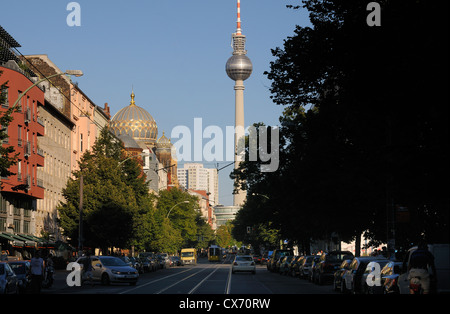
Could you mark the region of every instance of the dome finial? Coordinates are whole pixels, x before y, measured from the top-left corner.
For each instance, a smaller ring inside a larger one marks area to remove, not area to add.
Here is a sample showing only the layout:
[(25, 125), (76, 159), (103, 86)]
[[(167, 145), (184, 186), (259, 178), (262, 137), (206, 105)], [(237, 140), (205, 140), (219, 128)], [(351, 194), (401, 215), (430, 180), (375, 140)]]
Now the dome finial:
[(132, 106), (136, 105), (135, 102), (134, 98), (135, 98), (134, 90), (133, 89), (133, 85), (132, 88), (131, 99), (130, 106)]

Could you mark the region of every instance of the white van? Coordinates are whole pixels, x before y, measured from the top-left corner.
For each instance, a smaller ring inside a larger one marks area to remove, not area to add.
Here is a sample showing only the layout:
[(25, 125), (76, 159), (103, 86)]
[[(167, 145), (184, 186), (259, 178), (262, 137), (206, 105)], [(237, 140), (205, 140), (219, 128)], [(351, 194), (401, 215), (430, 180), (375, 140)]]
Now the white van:
[[(428, 249), (434, 257), (434, 261), (436, 272), (437, 283), (436, 287), (431, 287), (433, 293), (433, 288), (438, 293), (450, 293), (450, 255), (449, 244), (432, 244), (428, 245)], [(410, 293), (409, 289), (408, 270), (411, 254), (416, 250), (417, 250), (417, 246), (416, 246), (409, 249), (406, 255), (403, 263), (402, 272), (403, 272), (399, 277), (398, 283), (401, 294), (408, 294)], [(430, 274), (431, 272), (430, 268), (429, 270)]]

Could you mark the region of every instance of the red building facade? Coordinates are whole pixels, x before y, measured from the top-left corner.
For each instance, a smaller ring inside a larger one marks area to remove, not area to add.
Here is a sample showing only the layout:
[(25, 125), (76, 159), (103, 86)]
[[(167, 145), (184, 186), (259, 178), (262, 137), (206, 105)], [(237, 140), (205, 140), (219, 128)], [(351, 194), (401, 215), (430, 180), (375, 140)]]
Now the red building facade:
[[(24, 95), (17, 104), (18, 110), (12, 114), (13, 119), (7, 129), (8, 138), (1, 143), (5, 147), (11, 146), (15, 149), (13, 155), (17, 154), (17, 163), (8, 169), (13, 175), (1, 178), (0, 215), (0, 231), (6, 232), (10, 234), (34, 234), (34, 213), (36, 209), (37, 199), (44, 199), (44, 190), (42, 182), (37, 176), (37, 167), (44, 167), (44, 156), (38, 145), (38, 137), (44, 136), (44, 127), (38, 117), (38, 106), (44, 106), (44, 92), (38, 87), (34, 87)], [(19, 67), (15, 61), (9, 61), (0, 65), (0, 85), (7, 82), (8, 89), (3, 90), (7, 100), (0, 104), (0, 115), (12, 107), (21, 94), (34, 83), (28, 74)]]

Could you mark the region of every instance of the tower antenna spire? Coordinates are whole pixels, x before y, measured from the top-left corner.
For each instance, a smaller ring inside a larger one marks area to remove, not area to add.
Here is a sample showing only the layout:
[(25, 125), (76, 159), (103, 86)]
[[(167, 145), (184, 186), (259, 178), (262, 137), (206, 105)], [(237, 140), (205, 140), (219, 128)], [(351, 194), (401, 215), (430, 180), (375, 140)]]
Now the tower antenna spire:
[(237, 35), (241, 35), (242, 34), (241, 25), (241, 15), (240, 8), (241, 8), (240, 4), (240, 0), (237, 0), (237, 28), (236, 33)]

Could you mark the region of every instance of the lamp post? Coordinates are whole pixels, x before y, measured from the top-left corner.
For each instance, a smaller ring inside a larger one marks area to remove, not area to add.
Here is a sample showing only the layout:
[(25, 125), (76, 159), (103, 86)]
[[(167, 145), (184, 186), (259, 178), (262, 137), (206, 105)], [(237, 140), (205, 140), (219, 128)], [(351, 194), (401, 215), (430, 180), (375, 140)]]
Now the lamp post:
[(63, 73), (59, 73), (48, 76), (41, 79), (36, 82), (28, 88), (22, 93), (19, 96), (13, 105), (12, 108), (15, 108), (23, 96), (30, 90), (42, 82), (51, 78), (62, 75), (72, 75), (78, 77), (83, 76), (83, 72), (80, 70), (68, 70)]
[(185, 203), (189, 203), (189, 201), (185, 201), (178, 203), (173, 206), (169, 211), (166, 218), (168, 218), (170, 213), (172, 209), (178, 205)]

